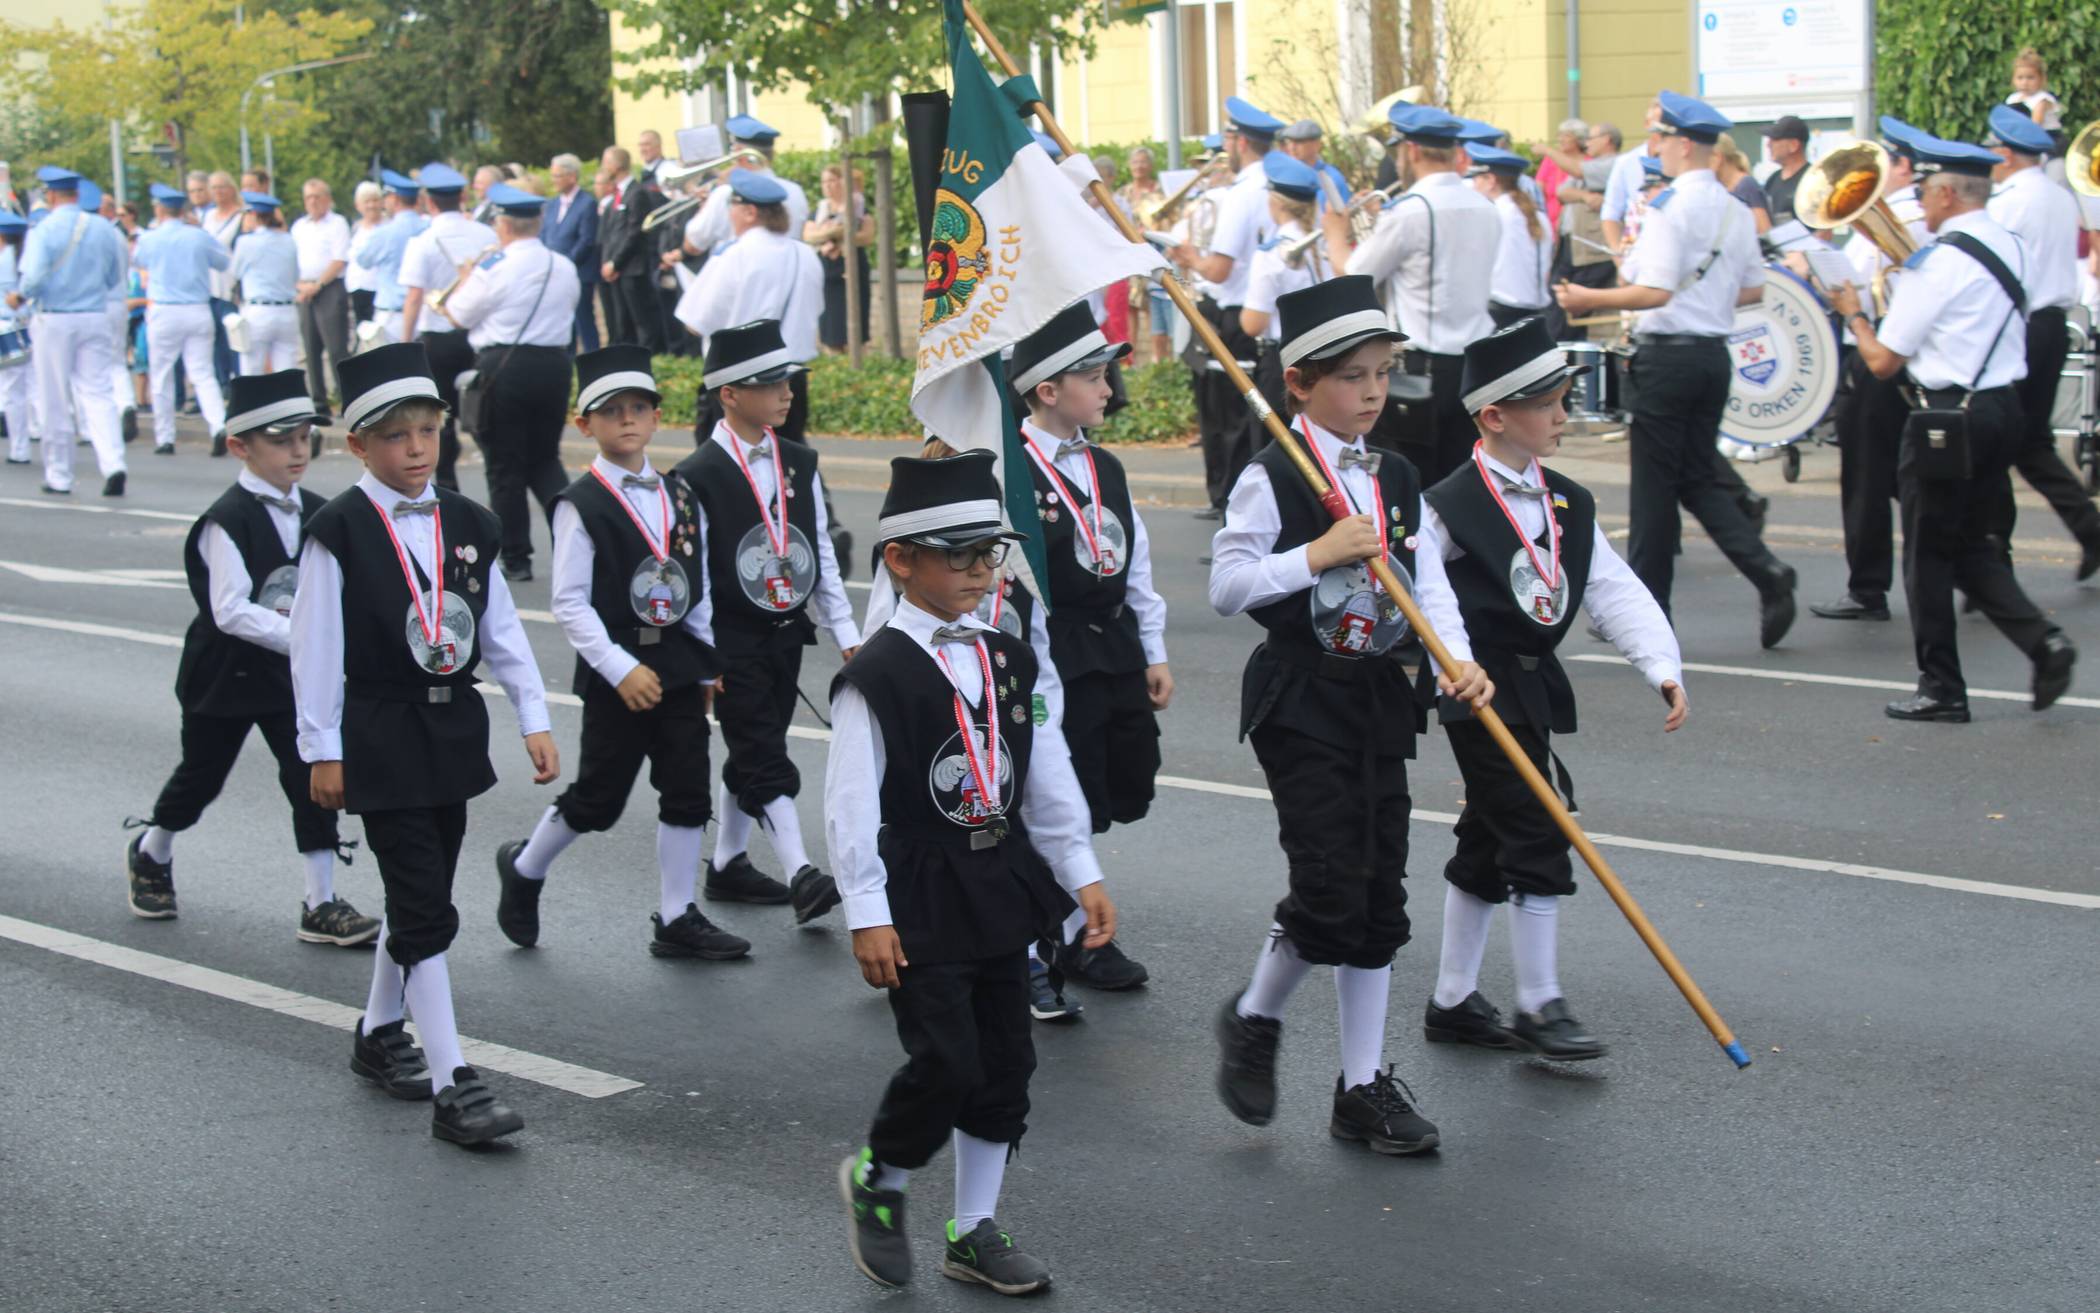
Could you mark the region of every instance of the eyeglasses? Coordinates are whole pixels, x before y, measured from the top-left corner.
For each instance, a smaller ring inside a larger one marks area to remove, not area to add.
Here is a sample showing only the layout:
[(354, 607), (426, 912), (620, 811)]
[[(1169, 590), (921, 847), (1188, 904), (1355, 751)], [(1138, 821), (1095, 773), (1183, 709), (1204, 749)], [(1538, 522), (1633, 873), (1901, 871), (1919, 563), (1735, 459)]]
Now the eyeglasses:
[(947, 565), (956, 572), (968, 572), (980, 563), (995, 569), (1004, 564), (1010, 544), (1004, 540), (995, 540), (965, 547), (941, 549)]

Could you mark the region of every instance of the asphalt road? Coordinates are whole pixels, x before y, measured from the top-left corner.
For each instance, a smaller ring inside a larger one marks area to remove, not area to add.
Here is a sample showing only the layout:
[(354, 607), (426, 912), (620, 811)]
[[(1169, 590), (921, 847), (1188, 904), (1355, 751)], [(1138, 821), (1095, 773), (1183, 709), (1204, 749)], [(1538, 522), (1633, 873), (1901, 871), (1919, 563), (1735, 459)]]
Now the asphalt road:
[[(1167, 507), (1148, 515), (1179, 692), (1163, 723), (1168, 784), (1148, 819), (1101, 842), (1128, 949), (1154, 971), (1148, 991), (1090, 997), (1084, 1025), (1039, 1031), (1034, 1123), (1008, 1180), (1001, 1220), (1055, 1269), (1055, 1305), (1090, 1310), (1952, 1310), (2093, 1309), (2100, 1133), (2093, 772), (2100, 759), (2100, 673), (2046, 716), (2025, 709), (2026, 662), (1980, 621), (1962, 630), (1972, 685), (2020, 696), (1980, 702), (1970, 727), (1896, 725), (1879, 710), (1910, 678), (1907, 628), (1803, 620), (1778, 652), (1757, 650), (1753, 593), (1701, 538), (1687, 542), (1678, 609), (1694, 708), (1686, 731), (1664, 738), (1661, 705), (1622, 664), (1573, 661), (1585, 730), (1562, 746), (1605, 852), (1756, 1059), (1735, 1073), (1610, 904), (1589, 882), (1565, 914), (1562, 982), (1613, 1055), (1580, 1068), (1423, 1045), (1416, 1018), (1433, 981), (1449, 823), (1419, 814), (1412, 831), (1416, 940), (1398, 958), (1388, 1053), (1445, 1135), (1435, 1156), (1382, 1160), (1328, 1138), (1325, 1101), (1336, 1065), (1330, 987), (1309, 981), (1285, 1026), (1282, 1110), (1266, 1131), (1235, 1123), (1211, 1095), (1211, 1012), (1246, 977), (1283, 875), (1253, 754), (1235, 741), (1237, 678), (1255, 627), (1211, 613), (1198, 560), (1210, 527)], [(146, 811), (175, 758), (174, 639), (193, 611), (178, 571), (185, 524), (233, 475), (189, 434), (173, 460), (135, 448), (129, 498), (40, 499), (32, 468), (0, 474), (0, 1062), (0, 1307), (10, 1310), (645, 1309), (829, 1310), (984, 1307), (996, 1297), (934, 1274), (951, 1190), (946, 1156), (916, 1178), (911, 1198), (921, 1277), (911, 1292), (885, 1297), (850, 1267), (830, 1171), (858, 1142), (898, 1050), (882, 1000), (859, 983), (838, 922), (798, 932), (783, 911), (733, 908), (717, 918), (756, 941), (747, 964), (661, 963), (644, 953), (655, 890), (651, 804), (638, 796), (623, 827), (572, 848), (549, 882), (540, 949), (515, 951), (493, 927), (495, 844), (524, 834), (547, 800), (507, 731), (493, 745), (502, 783), (471, 807), (452, 971), (466, 1034), (640, 1084), (592, 1099), (497, 1069), (490, 1079), (529, 1123), (508, 1149), (472, 1155), (430, 1140), (426, 1106), (392, 1104), (349, 1076), (345, 1033), (301, 1016), (106, 965), (130, 949), (286, 991), (357, 1007), (370, 958), (293, 941), (299, 871), (266, 751), (252, 743), (224, 797), (176, 848), (181, 920), (146, 924), (125, 913), (120, 820)], [(1772, 508), (1807, 602), (1841, 591), (1831, 457), (1821, 455)], [(2100, 589), (2073, 585), (2062, 531), (2030, 515), (2024, 580), (2090, 654), (2100, 652)], [(845, 521), (872, 527), (883, 448), (830, 443)], [(1410, 773), (1417, 811), (1449, 816), (1462, 798), (1449, 754), (1433, 734)], [(527, 623), (551, 687), (565, 690), (571, 657), (551, 623)], [(361, 856), (338, 890), (376, 912), (377, 874)], [(1624, 514), (1609, 449), (1588, 448), (1603, 505)], [(1508, 1007), (1507, 940), (1496, 931), (1483, 988)], [(339, 451), (316, 463), (310, 485), (334, 493), (357, 474)], [(825, 746), (816, 732), (793, 746), (814, 791)], [(555, 733), (573, 765), (578, 712), (556, 705)], [(823, 689), (836, 654), (813, 649), (804, 687)], [(520, 606), (545, 611), (544, 581), (520, 588)], [(1577, 631), (1570, 655), (1604, 654)]]

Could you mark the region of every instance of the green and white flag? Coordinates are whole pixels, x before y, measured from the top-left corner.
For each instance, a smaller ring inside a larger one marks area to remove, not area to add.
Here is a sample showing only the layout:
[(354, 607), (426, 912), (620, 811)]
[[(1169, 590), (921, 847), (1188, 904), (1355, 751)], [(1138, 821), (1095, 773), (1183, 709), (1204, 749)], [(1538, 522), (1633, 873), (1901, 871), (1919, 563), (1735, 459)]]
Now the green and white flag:
[(1001, 353), (1045, 324), (1065, 307), (1100, 288), (1159, 269), (1164, 262), (1150, 245), (1128, 242), (1081, 194), (1078, 169), (1092, 167), (1077, 156), (1070, 174), (1055, 165), (1018, 116), (1016, 101), (995, 85), (976, 53), (960, 0), (945, 0), (945, 23), (953, 86), (946, 145), (926, 243), (926, 279), (911, 408), (928, 430), (958, 449), (990, 449), (998, 458), (1008, 518), (1015, 529), (1028, 536), (1024, 582), (1047, 609), (1046, 565), (1028, 465), (1008, 395)]

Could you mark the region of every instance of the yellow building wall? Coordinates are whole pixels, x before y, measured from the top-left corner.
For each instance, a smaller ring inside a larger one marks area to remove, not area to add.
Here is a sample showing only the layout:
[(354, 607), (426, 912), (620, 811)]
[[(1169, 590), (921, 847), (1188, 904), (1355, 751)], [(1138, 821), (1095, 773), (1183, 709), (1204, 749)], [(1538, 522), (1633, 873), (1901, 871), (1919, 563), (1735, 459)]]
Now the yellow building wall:
[[(662, 135), (668, 152), (675, 154), (674, 131), (701, 122), (706, 102), (702, 99), (690, 110), (687, 94), (656, 87), (639, 93), (624, 88), (620, 82), (645, 66), (625, 55), (644, 41), (616, 10), (611, 16), (614, 88), (613, 103), (616, 141), (632, 150), (641, 132), (652, 128)], [(756, 93), (751, 96), (750, 113), (781, 132), (780, 148), (788, 150), (819, 149), (831, 144), (822, 110), (808, 100), (805, 91), (798, 85), (780, 90)]]
[(1581, 116), (1589, 122), (1608, 121), (1619, 127), (1629, 144), (1640, 140), (1645, 109), (1657, 91), (1667, 89), (1693, 94), (1692, 7), (1684, 0), (1591, 0), (1580, 5)]

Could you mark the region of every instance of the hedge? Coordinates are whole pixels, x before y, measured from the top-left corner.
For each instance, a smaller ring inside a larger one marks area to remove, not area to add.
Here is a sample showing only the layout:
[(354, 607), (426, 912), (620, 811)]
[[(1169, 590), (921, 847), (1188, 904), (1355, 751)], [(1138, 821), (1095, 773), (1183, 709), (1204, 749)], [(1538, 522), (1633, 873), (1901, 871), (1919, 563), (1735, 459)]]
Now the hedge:
[(1981, 140), (1988, 111), (2010, 93), (2011, 59), (2022, 47), (2035, 46), (2048, 63), (2048, 84), (2063, 102), (2064, 129), (2073, 134), (2097, 112), (2088, 88), (2100, 71), (2100, 4), (2082, 0), (1885, 0), (1876, 10), (1876, 91), (1880, 109), (1937, 135), (1959, 140)]
[[(816, 434), (867, 437), (916, 437), (924, 431), (908, 407), (915, 362), (870, 355), (857, 369), (841, 356), (822, 356), (811, 365), (809, 431)], [(1154, 443), (1184, 441), (1195, 432), (1196, 422), (1189, 372), (1180, 362), (1171, 360), (1124, 371), (1130, 405), (1103, 425), (1094, 436), (1107, 443)], [(652, 365), (662, 391), (665, 423), (689, 427), (694, 421), (702, 374), (701, 361), (692, 358), (658, 356)]]

